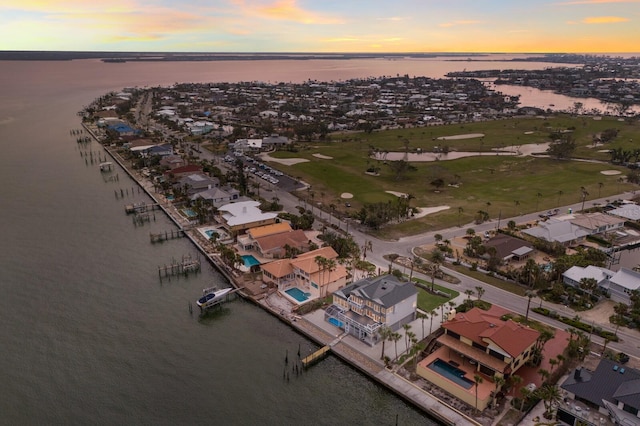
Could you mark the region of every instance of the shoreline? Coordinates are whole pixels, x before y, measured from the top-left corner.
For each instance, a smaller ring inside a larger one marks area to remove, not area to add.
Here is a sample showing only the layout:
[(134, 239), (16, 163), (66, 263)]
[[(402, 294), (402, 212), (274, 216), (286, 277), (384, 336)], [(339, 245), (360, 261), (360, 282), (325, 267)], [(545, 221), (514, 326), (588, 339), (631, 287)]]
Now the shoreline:
[[(347, 342), (348, 338), (343, 339), (333, 335), (322, 327), (316, 321), (290, 313), (286, 315), (284, 310), (270, 306), (266, 300), (270, 295), (260, 298), (255, 297), (242, 290), (241, 275), (237, 276), (214, 256), (210, 254), (190, 232), (190, 228), (181, 222), (170, 209), (171, 203), (158, 198), (145, 184), (144, 180), (129, 169), (124, 163), (124, 159), (100, 142), (99, 137), (83, 121), (81, 125), (89, 134), (125, 172), (161, 209), (178, 228), (206, 258), (227, 280), (242, 298), (251, 302), (289, 326), (294, 330), (320, 346), (330, 346), (331, 353), (372, 380), (411, 404), (441, 424), (450, 425), (460, 424), (464, 422), (480, 426), (481, 424), (429, 393), (410, 382), (396, 372), (385, 367), (381, 361), (373, 358)], [(314, 313), (305, 315), (312, 317)]]

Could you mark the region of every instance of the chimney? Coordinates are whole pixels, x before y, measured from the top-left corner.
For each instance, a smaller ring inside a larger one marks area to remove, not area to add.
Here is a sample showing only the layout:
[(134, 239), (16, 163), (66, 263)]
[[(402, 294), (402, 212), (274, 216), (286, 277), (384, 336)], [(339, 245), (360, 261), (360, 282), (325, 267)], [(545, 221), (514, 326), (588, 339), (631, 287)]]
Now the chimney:
[(576, 368), (574, 372), (574, 378), (577, 382), (578, 381), (581, 379), (581, 366), (580, 368)]

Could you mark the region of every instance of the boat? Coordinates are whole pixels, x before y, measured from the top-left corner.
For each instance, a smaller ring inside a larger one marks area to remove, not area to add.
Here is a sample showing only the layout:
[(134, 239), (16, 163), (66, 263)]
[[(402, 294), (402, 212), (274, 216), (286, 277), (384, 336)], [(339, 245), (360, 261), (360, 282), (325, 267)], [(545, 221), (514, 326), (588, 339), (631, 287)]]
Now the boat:
[(232, 288), (228, 288), (220, 289), (214, 287), (212, 288), (203, 289), (203, 296), (198, 299), (196, 303), (201, 308), (205, 309), (209, 307), (213, 306), (221, 302), (224, 297), (230, 292), (232, 291)]

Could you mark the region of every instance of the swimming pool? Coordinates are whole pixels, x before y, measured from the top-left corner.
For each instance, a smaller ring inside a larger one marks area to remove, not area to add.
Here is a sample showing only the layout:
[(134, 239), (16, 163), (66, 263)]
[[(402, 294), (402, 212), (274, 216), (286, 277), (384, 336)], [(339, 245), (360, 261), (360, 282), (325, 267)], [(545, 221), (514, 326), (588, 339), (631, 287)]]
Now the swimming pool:
[(293, 287), (286, 290), (285, 291), (288, 295), (292, 297), (299, 302), (304, 302), (309, 299), (310, 293), (306, 293), (296, 287)]
[(209, 229), (211, 230), (208, 230), (204, 231), (206, 235), (210, 238), (214, 235), (217, 235), (219, 238), (220, 236), (219, 232)]
[(243, 260), (244, 264), (247, 268), (249, 268), (256, 265), (260, 265), (260, 261), (259, 261), (252, 255), (242, 255)]
[(189, 218), (193, 218), (197, 216), (197, 213), (193, 210), (190, 208), (184, 208), (183, 207), (182, 212), (185, 216)]
[(340, 328), (344, 328), (344, 324), (343, 322), (336, 319), (337, 318), (330, 317), (328, 321), (330, 323), (335, 326), (339, 327)]
[(450, 364), (438, 358), (430, 364), (428, 367), (435, 372), (461, 386), (466, 389), (470, 389), (475, 383), (465, 377), (465, 372)]

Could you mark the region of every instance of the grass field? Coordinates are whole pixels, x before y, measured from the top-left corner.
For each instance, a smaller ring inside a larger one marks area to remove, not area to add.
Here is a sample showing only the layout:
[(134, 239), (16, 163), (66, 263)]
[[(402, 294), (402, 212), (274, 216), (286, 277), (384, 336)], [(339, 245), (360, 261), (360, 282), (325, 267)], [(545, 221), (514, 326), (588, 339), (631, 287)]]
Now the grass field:
[[(486, 211), (491, 218), (516, 216), (525, 213), (547, 210), (563, 205), (581, 202), (583, 189), (587, 191), (585, 207), (591, 207), (589, 200), (612, 195), (635, 188), (620, 179), (629, 170), (606, 163), (610, 158), (608, 153), (598, 151), (620, 147), (631, 149), (633, 140), (640, 140), (640, 126), (605, 117), (600, 120), (583, 117), (559, 116), (551, 119), (527, 118), (468, 124), (338, 135), (332, 135), (330, 141), (301, 144), (303, 148), (297, 152), (275, 152), (272, 156), (282, 158), (304, 158), (310, 161), (289, 166), (279, 166), (284, 171), (311, 184), (311, 189), (300, 194), (302, 198), (328, 206), (333, 204), (339, 212), (348, 213), (360, 208), (364, 203), (387, 202), (395, 197), (386, 191), (412, 194), (411, 206), (418, 207), (450, 206), (449, 210), (385, 227), (378, 233), (380, 237), (393, 238), (472, 222), (478, 210)], [(574, 156), (601, 162), (564, 161), (535, 157), (516, 157), (497, 154), (431, 162), (411, 162), (415, 169), (399, 179), (386, 162), (370, 158), (373, 147), (380, 152), (413, 151), (419, 148), (424, 152), (430, 152), (437, 146), (447, 145), (451, 151), (489, 152), (513, 146), (548, 142), (551, 129), (573, 129), (577, 147)], [(619, 129), (619, 135), (611, 144), (594, 148), (592, 142), (593, 136), (609, 128)], [(485, 137), (442, 141), (437, 137), (481, 132)], [(345, 192), (352, 193), (351, 208), (347, 208), (339, 195)], [(379, 176), (374, 176), (364, 173), (371, 166), (379, 167)], [(441, 178), (446, 185), (438, 189), (430, 183)], [(619, 170), (621, 175), (603, 175), (603, 170)], [(312, 154), (322, 154), (332, 159), (317, 158)]]

